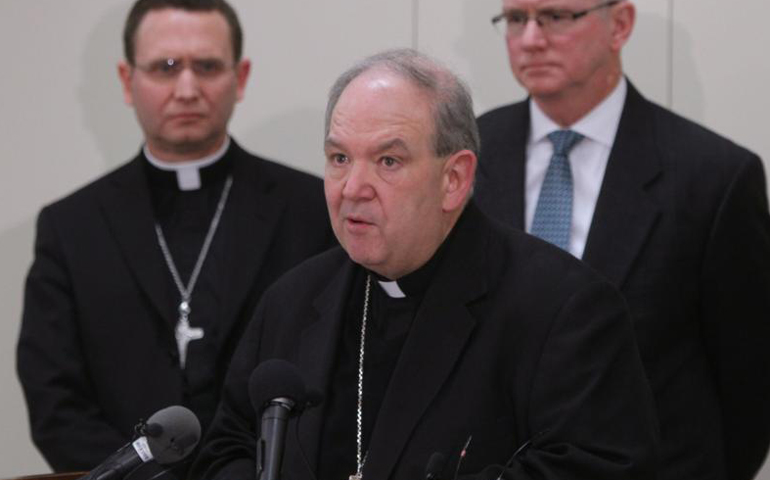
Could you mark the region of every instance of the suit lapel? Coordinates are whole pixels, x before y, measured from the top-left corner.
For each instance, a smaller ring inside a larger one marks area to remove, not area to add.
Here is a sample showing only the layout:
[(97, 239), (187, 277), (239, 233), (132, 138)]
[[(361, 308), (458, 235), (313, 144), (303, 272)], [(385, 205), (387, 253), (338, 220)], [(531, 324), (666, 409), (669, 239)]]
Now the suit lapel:
[(378, 421), (373, 431), (363, 477), (375, 480), (386, 480), (392, 474), (414, 429), (437, 395), (454, 368), (476, 324), (467, 307), (469, 302), (481, 296), (486, 290), (486, 278), (483, 274), (485, 262), (484, 249), (487, 236), (478, 220), (476, 206), (469, 205), (464, 224), (450, 244), (426, 294), (400, 356), (381, 406), (378, 419), (388, 419), (384, 422)]
[[(333, 278), (327, 287), (315, 300), (313, 305), (319, 317), (300, 333), (299, 341), (297, 365), (304, 375), (306, 384), (309, 388), (314, 388), (324, 393), (324, 397), (328, 398), (332, 371), (334, 364), (348, 296), (357, 266), (351, 262), (346, 260), (343, 267)], [(318, 456), (322, 431), (324, 411), (323, 406), (309, 409), (301, 416), (298, 438), (306, 440), (301, 446), (314, 472), (317, 468)], [(304, 461), (298, 448), (296, 442), (287, 442), (285, 465), (303, 465)], [(303, 467), (284, 469), (285, 474), (296, 471), (305, 471)], [(347, 257), (346, 253), (340, 252)]]
[(655, 136), (653, 119), (647, 103), (629, 82), (629, 86), (626, 101), (603, 181), (586, 244), (583, 260), (600, 272), (618, 286), (622, 286), (634, 261), (641, 251), (660, 212), (648, 190), (661, 174), (660, 156), (654, 142)]
[(241, 311), (263, 265), (285, 206), (285, 200), (280, 193), (280, 187), (274, 179), (267, 177), (267, 173), (260, 166), (262, 161), (247, 154), (233, 141), (231, 146), (233, 157), (233, 186), (224, 212), (222, 226), (226, 231), (228, 253), (225, 257), (223, 271), (227, 273), (227, 279), (222, 292), (225, 308), (218, 327), (218, 342), (225, 341), (234, 325), (241, 317)]
[[(477, 195), (480, 205), (497, 219), (518, 229), (524, 230), (524, 196), (518, 192), (525, 192), (526, 147), (529, 128), (529, 101), (524, 101), (510, 106), (502, 115), (502, 123), (491, 126), (496, 130), (487, 138), (482, 138), (482, 151), (477, 180), (478, 184)], [(510, 183), (499, 181), (499, 178), (510, 179)], [(487, 162), (495, 162), (496, 164), (487, 166)]]
[(172, 324), (176, 321), (175, 303), (168, 300), (168, 271), (154, 231), (154, 215), (151, 203), (149, 189), (142, 165), (143, 157), (139, 156), (113, 175), (112, 180), (101, 193), (101, 205), (104, 216), (122, 253), (139, 289), (146, 295), (152, 305), (162, 317)]

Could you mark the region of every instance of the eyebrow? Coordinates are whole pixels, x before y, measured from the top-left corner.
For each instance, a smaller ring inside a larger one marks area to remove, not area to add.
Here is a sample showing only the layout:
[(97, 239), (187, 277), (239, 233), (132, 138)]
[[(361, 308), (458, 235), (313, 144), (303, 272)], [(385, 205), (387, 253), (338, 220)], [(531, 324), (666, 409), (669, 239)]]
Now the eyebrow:
[(379, 153), (390, 150), (395, 149), (402, 149), (409, 153), (409, 149), (406, 143), (400, 138), (395, 138), (385, 142), (379, 145), (375, 150), (375, 152)]
[[(569, 10), (569, 9), (566, 5), (561, 5), (557, 4), (548, 4), (535, 9), (533, 10), (537, 12), (544, 11)], [(503, 11), (504, 13), (513, 12), (524, 12), (529, 11), (525, 8), (519, 7), (513, 7), (509, 8), (504, 6)]]
[(324, 148), (328, 148), (330, 147), (339, 149), (343, 149), (342, 145), (331, 137), (327, 136), (324, 142)]
[(212, 61), (216, 61), (225, 63), (227, 61), (220, 57), (213, 55), (192, 56), (186, 55), (157, 55), (147, 60), (147, 63), (152, 64), (152, 63), (165, 62), (170, 59), (176, 61)]

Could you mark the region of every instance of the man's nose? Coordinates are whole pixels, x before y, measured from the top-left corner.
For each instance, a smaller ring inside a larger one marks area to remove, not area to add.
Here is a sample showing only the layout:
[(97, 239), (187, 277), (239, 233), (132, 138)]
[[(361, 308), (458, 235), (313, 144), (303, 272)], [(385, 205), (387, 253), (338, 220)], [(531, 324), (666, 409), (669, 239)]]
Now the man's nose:
[(191, 68), (184, 68), (179, 74), (176, 80), (174, 93), (176, 98), (182, 100), (189, 100), (197, 98), (200, 92), (199, 80)]
[(373, 173), (370, 163), (363, 161), (353, 161), (351, 164), (345, 179), (345, 183), (342, 192), (343, 198), (354, 200), (365, 200), (373, 198), (374, 194), (374, 190), (372, 182)]
[(530, 17), (523, 27), (523, 29), (519, 35), (522, 47), (530, 49), (536, 49), (545, 47), (547, 44), (547, 40), (543, 29), (534, 17)]

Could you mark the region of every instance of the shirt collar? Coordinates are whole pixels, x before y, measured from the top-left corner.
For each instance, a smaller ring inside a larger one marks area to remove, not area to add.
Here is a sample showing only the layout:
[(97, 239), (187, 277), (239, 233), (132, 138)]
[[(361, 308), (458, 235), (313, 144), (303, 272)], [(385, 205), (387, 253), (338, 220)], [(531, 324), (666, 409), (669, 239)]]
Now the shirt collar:
[(383, 291), (391, 298), (402, 298), (420, 295), (424, 294), (430, 284), (433, 272), (440, 260), (441, 254), (444, 249), (445, 241), (434, 254), (428, 262), (414, 271), (395, 280), (391, 280), (372, 271), (372, 273)]
[(380, 280), (378, 278), (378, 283), (388, 296), (392, 298), (404, 298), (407, 296), (400, 287), (398, 281)]
[(223, 157), (228, 150), (231, 144), (230, 137), (226, 136), (222, 146), (215, 152), (200, 159), (181, 162), (167, 162), (160, 159), (152, 154), (146, 144), (143, 147), (143, 153), (148, 162), (154, 167), (163, 171), (176, 173), (179, 188), (182, 190), (194, 190), (201, 187), (201, 183), (199, 171), (215, 163)]
[[(627, 82), (624, 76), (610, 94), (583, 117), (567, 128), (581, 134), (587, 138), (604, 145), (609, 148), (612, 146), (620, 119), (625, 101), (627, 90)], [(530, 100), (530, 119), (531, 125), (529, 143), (534, 144), (545, 140), (547, 135), (562, 128), (547, 116), (534, 101)]]
[(455, 241), (456, 233), (466, 222), (471, 205), (467, 205), (452, 229), (433, 255), (427, 262), (416, 270), (395, 280), (391, 280), (375, 273), (371, 272), (383, 291), (391, 298), (417, 297), (425, 294), (431, 284), (435, 272), (445, 256), (450, 244)]

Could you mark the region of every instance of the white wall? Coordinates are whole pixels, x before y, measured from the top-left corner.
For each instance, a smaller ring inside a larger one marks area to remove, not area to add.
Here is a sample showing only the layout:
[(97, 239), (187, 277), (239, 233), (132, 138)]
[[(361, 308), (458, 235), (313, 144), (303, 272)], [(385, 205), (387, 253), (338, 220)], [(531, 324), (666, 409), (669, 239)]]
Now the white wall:
[[(0, 156), (4, 174), (0, 179), (0, 310), (5, 321), (0, 323), (0, 467), (0, 477), (49, 471), (29, 440), (25, 408), (15, 372), (15, 343), (18, 332), (24, 276), (31, 260), (35, 216), (40, 207), (123, 162), (136, 152), (141, 138), (131, 110), (123, 105), (115, 67), (121, 56), (120, 36), (124, 17), (131, 3), (127, 0), (80, 0), (74, 3), (57, 0), (1, 0), (0, 5)], [(479, 113), (524, 96), (509, 72), (503, 42), (490, 25), (489, 18), (499, 11), (499, 0), (351, 0), (299, 1), (231, 0), (240, 15), (246, 32), (245, 54), (254, 61), (246, 99), (238, 107), (231, 126), (235, 137), (250, 150), (319, 174), (322, 170), (321, 142), (325, 94), (335, 76), (357, 59), (384, 48), (414, 46), (447, 62), (467, 79), (473, 91)], [(770, 111), (770, 98), (765, 91), (770, 75), (765, 49), (770, 36), (764, 26), (770, 7), (766, 0), (743, 0), (739, 6), (711, 0), (637, 0), (638, 24), (623, 57), (630, 77), (646, 95), (758, 152), (767, 162), (770, 157), (770, 143), (764, 112)], [(770, 466), (760, 478), (770, 480)]]

